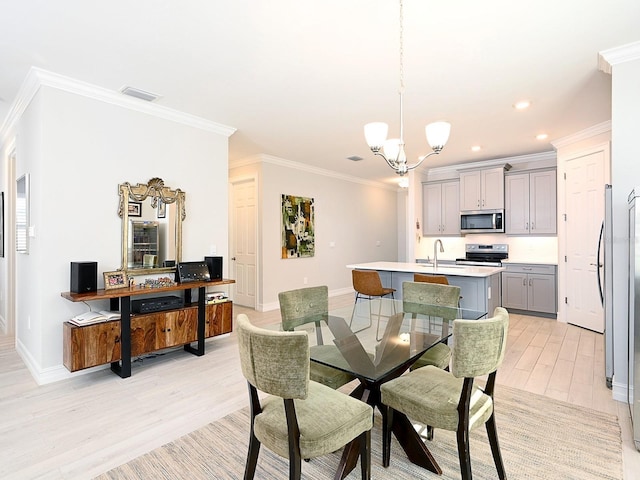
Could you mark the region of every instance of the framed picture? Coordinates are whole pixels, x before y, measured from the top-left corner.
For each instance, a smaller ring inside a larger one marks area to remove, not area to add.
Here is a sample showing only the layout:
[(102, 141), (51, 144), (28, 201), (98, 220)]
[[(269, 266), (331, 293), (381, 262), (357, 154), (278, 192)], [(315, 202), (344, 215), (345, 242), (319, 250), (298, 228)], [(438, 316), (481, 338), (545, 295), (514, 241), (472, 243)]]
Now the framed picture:
[(128, 216), (131, 217), (141, 217), (142, 215), (142, 203), (140, 202), (129, 202), (128, 207)]
[(115, 271), (111, 272), (103, 272), (104, 280), (104, 289), (106, 290), (127, 287), (129, 286), (128, 278), (124, 271)]
[(0, 257), (4, 257), (4, 192), (0, 192)]
[(285, 259), (307, 257), (313, 257), (315, 250), (315, 236), (314, 199), (312, 198), (281, 194), (281, 214), (282, 218), (281, 231), (282, 236), (281, 241), (281, 258)]
[(166, 204), (161, 200), (160, 199), (158, 204), (157, 211), (157, 217), (158, 219), (162, 219), (166, 217)]

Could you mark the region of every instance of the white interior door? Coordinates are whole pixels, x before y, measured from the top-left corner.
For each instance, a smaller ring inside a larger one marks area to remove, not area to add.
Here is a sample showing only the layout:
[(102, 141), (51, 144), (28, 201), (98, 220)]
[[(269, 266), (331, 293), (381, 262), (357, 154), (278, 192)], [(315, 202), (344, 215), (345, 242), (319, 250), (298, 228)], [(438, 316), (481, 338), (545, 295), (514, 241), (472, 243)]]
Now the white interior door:
[(230, 274), (235, 281), (233, 300), (236, 304), (256, 309), (257, 252), (257, 228), (256, 183), (254, 178), (231, 183), (232, 200), (231, 227)]
[(599, 296), (597, 278), (597, 251), (599, 234), (604, 215), (605, 155), (603, 151), (597, 151), (566, 161), (566, 168), (566, 252), (567, 256), (566, 275), (566, 322), (601, 333), (604, 329), (604, 313)]

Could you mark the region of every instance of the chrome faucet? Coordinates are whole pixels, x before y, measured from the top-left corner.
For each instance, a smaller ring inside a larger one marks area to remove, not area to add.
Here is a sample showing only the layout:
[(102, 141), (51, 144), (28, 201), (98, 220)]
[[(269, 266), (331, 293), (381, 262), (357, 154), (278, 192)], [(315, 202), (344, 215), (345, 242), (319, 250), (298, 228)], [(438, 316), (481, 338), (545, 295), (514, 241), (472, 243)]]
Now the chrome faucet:
[(440, 252), (443, 253), (444, 251), (443, 245), (441, 240), (437, 239), (434, 243), (434, 260), (433, 258), (434, 269), (438, 269), (438, 263), (437, 252), (438, 252), (437, 248), (438, 242), (440, 245)]

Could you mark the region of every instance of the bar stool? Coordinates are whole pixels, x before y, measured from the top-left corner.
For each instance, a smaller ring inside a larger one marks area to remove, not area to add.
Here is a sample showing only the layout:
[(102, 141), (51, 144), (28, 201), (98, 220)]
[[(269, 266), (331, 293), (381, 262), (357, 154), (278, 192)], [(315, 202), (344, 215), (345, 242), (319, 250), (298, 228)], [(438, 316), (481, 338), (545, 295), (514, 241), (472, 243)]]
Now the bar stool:
[[(381, 281), (380, 277), (378, 272), (373, 270), (352, 270), (352, 275), (353, 287), (356, 292), (354, 307), (351, 319), (352, 324), (359, 298), (369, 300), (369, 326), (371, 326), (371, 317), (373, 314), (371, 308), (371, 300), (375, 298), (380, 299), (379, 309), (377, 314), (378, 320), (376, 335), (376, 339), (380, 342), (379, 334), (380, 318), (381, 316), (382, 298), (389, 295), (394, 299), (394, 295), (395, 289), (383, 287)], [(393, 312), (396, 313), (396, 309), (395, 302), (393, 302)]]

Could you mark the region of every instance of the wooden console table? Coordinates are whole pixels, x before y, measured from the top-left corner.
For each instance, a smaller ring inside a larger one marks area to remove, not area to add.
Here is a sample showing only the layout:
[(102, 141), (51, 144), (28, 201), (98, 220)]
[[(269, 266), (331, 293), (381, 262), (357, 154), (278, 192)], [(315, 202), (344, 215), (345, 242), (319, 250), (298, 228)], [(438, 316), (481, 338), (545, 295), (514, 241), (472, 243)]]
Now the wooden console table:
[[(113, 371), (123, 378), (131, 377), (131, 357), (169, 347), (183, 345), (185, 350), (197, 356), (202, 356), (205, 352), (205, 338), (231, 332), (232, 318), (232, 301), (206, 305), (206, 287), (213, 287), (235, 283), (234, 280), (224, 279), (218, 281), (181, 283), (173, 286), (157, 288), (144, 288), (137, 286), (84, 293), (62, 292), (61, 297), (73, 302), (81, 302), (101, 300), (110, 300), (110, 310), (120, 310), (121, 319), (84, 326), (78, 326), (65, 321), (64, 328), (63, 361), (66, 368), (73, 371), (103, 364), (110, 363)], [(142, 295), (158, 295), (178, 291), (183, 292), (185, 301), (183, 308), (150, 313), (131, 315), (131, 297)], [(194, 288), (198, 289), (198, 304), (192, 304), (191, 293)], [(136, 338), (132, 352), (132, 336)], [(190, 344), (197, 341), (195, 348)]]

